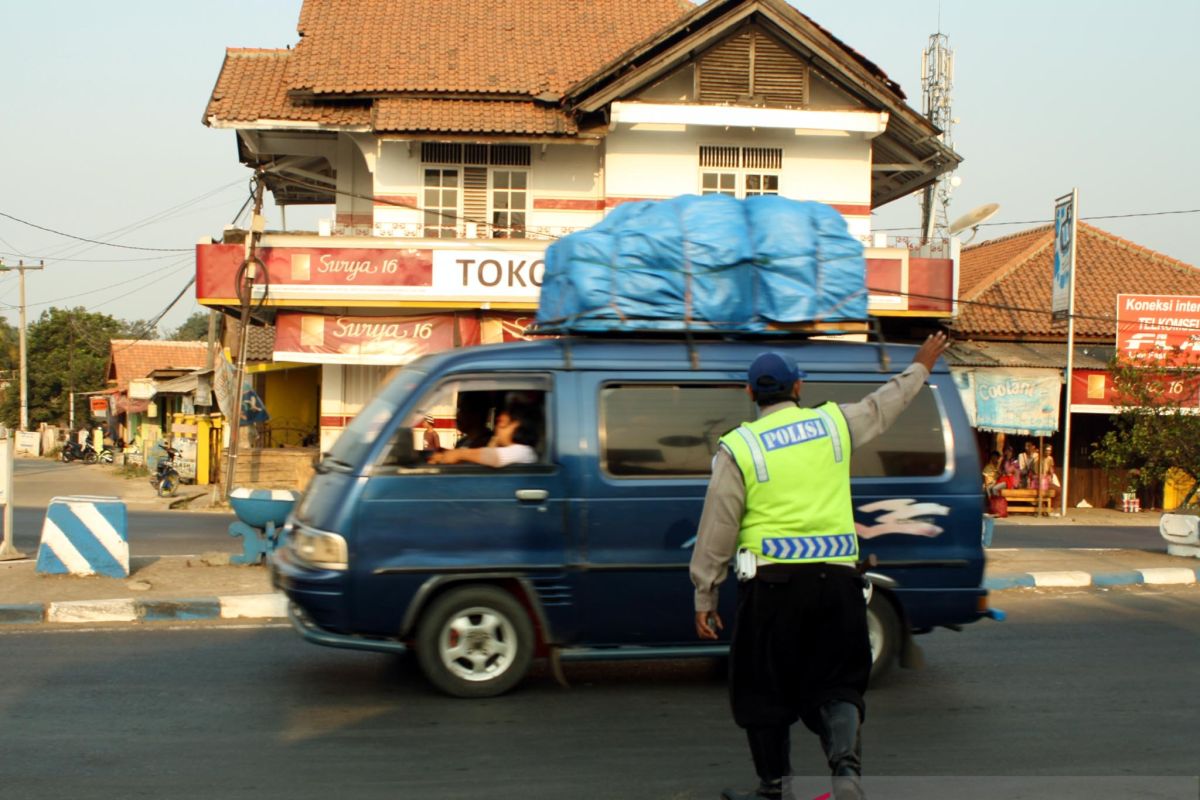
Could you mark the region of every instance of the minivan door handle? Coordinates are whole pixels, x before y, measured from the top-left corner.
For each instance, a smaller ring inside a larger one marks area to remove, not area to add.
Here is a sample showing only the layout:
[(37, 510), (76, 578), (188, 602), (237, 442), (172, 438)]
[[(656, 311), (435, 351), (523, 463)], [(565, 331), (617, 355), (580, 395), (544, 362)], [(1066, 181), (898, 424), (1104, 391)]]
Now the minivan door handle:
[(520, 501), (534, 502), (535, 501), (543, 501), (547, 499), (549, 495), (548, 491), (544, 489), (517, 489), (514, 496)]

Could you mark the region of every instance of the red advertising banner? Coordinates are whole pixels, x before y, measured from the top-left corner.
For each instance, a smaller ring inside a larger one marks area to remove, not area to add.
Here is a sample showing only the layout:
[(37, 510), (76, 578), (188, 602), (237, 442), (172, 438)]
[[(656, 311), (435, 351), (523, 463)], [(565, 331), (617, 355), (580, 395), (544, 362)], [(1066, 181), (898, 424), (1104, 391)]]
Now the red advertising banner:
[[(1122, 404), (1122, 397), (1115, 391), (1112, 373), (1102, 370), (1073, 370), (1070, 400), (1073, 412), (1114, 413)], [(1159, 387), (1157, 395), (1163, 403), (1185, 407), (1200, 407), (1200, 376), (1190, 377), (1152, 375), (1146, 377)]]
[(452, 314), (431, 316), (340, 316), (281, 311), (276, 318), (275, 360), (313, 363), (370, 364), (398, 365), (407, 363), (423, 355), (448, 349), (454, 346), (456, 317)]
[(1181, 366), (1200, 366), (1200, 296), (1182, 296), (1119, 294), (1117, 298), (1116, 329), (1116, 345), (1119, 358), (1130, 361), (1147, 361), (1156, 366), (1172, 367)]
[[(257, 250), (258, 257), (265, 263), (271, 286), (430, 286), (432, 282), (432, 251), (427, 249), (369, 248), (280, 248), (264, 247)], [(244, 259), (246, 249), (240, 244), (197, 245), (197, 298), (235, 298), (236, 275)]]

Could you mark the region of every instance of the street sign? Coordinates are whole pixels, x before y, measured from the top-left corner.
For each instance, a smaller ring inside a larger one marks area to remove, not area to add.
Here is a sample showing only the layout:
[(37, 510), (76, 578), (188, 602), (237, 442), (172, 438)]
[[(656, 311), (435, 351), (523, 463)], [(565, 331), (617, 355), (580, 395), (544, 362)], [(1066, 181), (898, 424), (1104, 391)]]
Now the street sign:
[(108, 400), (107, 396), (94, 396), (89, 398), (89, 404), (91, 415), (97, 418), (106, 418), (108, 413)]
[(1071, 312), (1076, 250), (1076, 208), (1077, 194), (1074, 190), (1071, 194), (1058, 198), (1055, 204), (1055, 233), (1051, 313), (1054, 320), (1065, 320)]

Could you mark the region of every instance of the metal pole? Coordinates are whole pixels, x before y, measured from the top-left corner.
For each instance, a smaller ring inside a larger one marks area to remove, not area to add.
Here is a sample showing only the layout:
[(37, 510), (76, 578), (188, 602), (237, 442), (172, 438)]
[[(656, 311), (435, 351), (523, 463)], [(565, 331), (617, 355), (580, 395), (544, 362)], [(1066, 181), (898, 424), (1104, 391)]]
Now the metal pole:
[(0, 459), (4, 460), (0, 468), (0, 478), (4, 499), (3, 523), (4, 527), (3, 538), (0, 542), (0, 561), (20, 559), (25, 557), (23, 553), (17, 550), (13, 544), (13, 479), (15, 443), (15, 438), (11, 433), (0, 445)]
[(1070, 478), (1071, 438), (1071, 394), (1073, 374), (1074, 325), (1076, 270), (1077, 254), (1079, 247), (1077, 222), (1079, 215), (1077, 188), (1072, 191), (1072, 236), (1070, 279), (1068, 306), (1068, 329), (1064, 426), (1063, 471), (1061, 493), (1061, 515), (1065, 517), (1067, 509)]
[(255, 180), (254, 207), (248, 244), (245, 268), (242, 280), (241, 306), (238, 357), (234, 386), (233, 419), (229, 420), (231, 427), (228, 466), (225, 485), (225, 497), (228, 498), (233, 489), (239, 447), (243, 384), (245, 379), (245, 367), (247, 355), (249, 322), (250, 318), (251, 292), (255, 277), (255, 264), (257, 240), (261, 234), (261, 214), (264, 185), (260, 175)]
[(20, 412), (19, 423), (21, 432), (28, 430), (28, 402), (27, 369), (26, 322), (26, 295), (25, 272), (23, 261), (19, 261), (18, 269), (19, 275), (19, 344), (20, 378)]
[(69, 430), (74, 430), (75, 424), (75, 392), (71, 391), (69, 394)]

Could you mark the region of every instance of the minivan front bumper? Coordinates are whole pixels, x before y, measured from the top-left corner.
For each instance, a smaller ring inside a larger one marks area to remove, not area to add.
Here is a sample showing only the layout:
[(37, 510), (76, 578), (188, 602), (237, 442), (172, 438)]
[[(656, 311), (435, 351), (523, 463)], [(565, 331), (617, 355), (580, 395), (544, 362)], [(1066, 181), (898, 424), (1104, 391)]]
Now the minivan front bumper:
[(337, 633), (321, 628), (296, 603), (288, 603), (288, 617), (293, 626), (305, 640), (315, 644), (336, 648), (395, 653), (406, 653), (409, 649), (406, 643), (397, 640), (381, 639)]
[(305, 616), (321, 629), (328, 631), (348, 631), (348, 580), (346, 571), (315, 568), (297, 561), (286, 546), (275, 550), (268, 559), (272, 585), (285, 593), (291, 604), (303, 610)]

